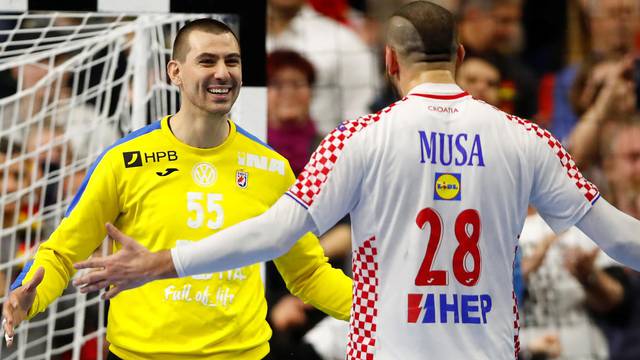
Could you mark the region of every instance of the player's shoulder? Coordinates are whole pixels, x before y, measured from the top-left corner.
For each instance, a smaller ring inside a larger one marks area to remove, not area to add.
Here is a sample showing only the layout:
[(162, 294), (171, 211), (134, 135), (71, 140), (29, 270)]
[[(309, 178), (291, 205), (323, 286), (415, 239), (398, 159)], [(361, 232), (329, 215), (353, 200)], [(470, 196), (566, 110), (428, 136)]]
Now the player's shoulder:
[(153, 145), (158, 142), (153, 140), (155, 134), (159, 134), (159, 130), (161, 129), (161, 119), (148, 125), (133, 131), (130, 133), (122, 137), (104, 150), (97, 160), (99, 162), (105, 158), (109, 159), (115, 157), (120, 157), (124, 156), (126, 161), (127, 155), (142, 151), (147, 146)]
[(484, 120), (492, 123), (495, 125), (506, 125), (507, 116), (511, 116), (494, 105), (488, 103), (482, 100), (469, 96), (464, 104), (465, 106), (464, 108), (467, 113), (473, 114), (473, 121)]
[(237, 135), (242, 143), (242, 147), (245, 149), (250, 150), (260, 155), (265, 156), (281, 159), (286, 159), (269, 145), (250, 132), (240, 126), (235, 124)]
[(236, 147), (239, 165), (243, 166), (254, 167), (264, 170), (274, 174), (285, 175), (292, 172), (288, 160), (270, 146), (251, 133), (235, 123), (237, 134)]
[(374, 113), (367, 114), (354, 119), (344, 121), (341, 123), (333, 130), (329, 134), (325, 139), (331, 139), (335, 138), (339, 140), (343, 140), (346, 138), (350, 138), (355, 134), (362, 133), (377, 127), (377, 124), (387, 123), (389, 118), (399, 110), (408, 99), (407, 96)]
[(133, 147), (138, 147), (146, 142), (151, 140), (156, 131), (161, 130), (161, 121), (159, 120), (148, 125), (133, 131), (117, 140), (117, 141), (105, 149), (105, 153), (110, 153), (119, 151), (129, 149)]
[(503, 117), (507, 125), (514, 129), (522, 137), (534, 142), (535, 143), (540, 141), (548, 143), (553, 148), (562, 148), (561, 143), (548, 130), (534, 122), (514, 115), (503, 112)]
[(548, 139), (552, 137), (550, 133), (542, 127), (534, 122), (506, 112), (490, 104), (478, 99), (472, 98), (469, 104), (468, 111), (476, 115), (473, 121), (482, 120), (486, 120), (495, 126), (500, 126), (506, 129), (511, 129), (516, 133), (531, 138), (536, 137)]

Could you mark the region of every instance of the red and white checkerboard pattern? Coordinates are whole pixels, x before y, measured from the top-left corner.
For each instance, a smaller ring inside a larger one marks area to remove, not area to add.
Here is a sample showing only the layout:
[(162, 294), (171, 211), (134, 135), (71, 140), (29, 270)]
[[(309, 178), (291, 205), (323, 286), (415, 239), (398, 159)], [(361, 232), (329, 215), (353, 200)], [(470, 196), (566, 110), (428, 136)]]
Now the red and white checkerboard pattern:
[(520, 351), (519, 330), (520, 332), (519, 319), (519, 312), (518, 308), (517, 299), (514, 291), (512, 294), (513, 299), (514, 327), (514, 341), (515, 355), (515, 359), (518, 359), (518, 356)]
[(313, 203), (314, 199), (319, 193), (323, 184), (325, 183), (329, 175), (342, 151), (347, 140), (357, 133), (371, 124), (380, 120), (382, 113), (388, 113), (394, 106), (407, 99), (405, 98), (374, 114), (370, 114), (352, 121), (344, 122), (330, 133), (320, 144), (305, 167), (303, 171), (298, 177), (294, 185), (289, 189), (288, 193), (301, 201), (304, 205), (309, 206)]
[(347, 360), (373, 360), (376, 341), (375, 335), (377, 327), (376, 320), (378, 313), (376, 305), (378, 298), (378, 291), (379, 281), (377, 276), (378, 264), (376, 260), (377, 254), (377, 249), (374, 243), (376, 239), (373, 237), (366, 241), (354, 252), (352, 265), (353, 277), (353, 302), (351, 310), (350, 330), (347, 351)]
[[(514, 339), (515, 359), (517, 360), (520, 350), (519, 332), (520, 328), (519, 323), (519, 314), (518, 303), (516, 295), (514, 290), (512, 293), (513, 303), (514, 325)], [(512, 265), (515, 270), (516, 263), (516, 259), (518, 250), (518, 246), (516, 246), (514, 252), (514, 259)], [(518, 238), (519, 240), (519, 235)]]
[(558, 157), (562, 165), (566, 170), (569, 177), (573, 180), (580, 191), (589, 202), (593, 203), (599, 196), (599, 191), (596, 186), (585, 179), (578, 169), (574, 161), (568, 152), (564, 149), (559, 141), (553, 137), (551, 133), (546, 130), (541, 128), (536, 124), (513, 115), (506, 114), (507, 119), (522, 126), (528, 131), (535, 133), (540, 138), (547, 141), (547, 143)]

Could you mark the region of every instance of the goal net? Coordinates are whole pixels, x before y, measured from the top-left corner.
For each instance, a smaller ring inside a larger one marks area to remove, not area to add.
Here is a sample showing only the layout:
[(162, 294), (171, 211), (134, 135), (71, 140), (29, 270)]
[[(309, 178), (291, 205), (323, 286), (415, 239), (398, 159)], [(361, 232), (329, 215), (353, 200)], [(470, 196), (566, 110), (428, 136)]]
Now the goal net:
[[(41, 241), (45, 241), (59, 222), (88, 169), (99, 154), (119, 137), (166, 115), (175, 113), (179, 104), (177, 88), (171, 85), (166, 74), (166, 64), (176, 32), (186, 21), (204, 16), (193, 14), (166, 14), (144, 15), (56, 12), (27, 12), (22, 14), (0, 15), (0, 217), (2, 224), (0, 234), (0, 301), (5, 302), (10, 286)], [(18, 327), (14, 346), (9, 350), (2, 340), (0, 359), (102, 359), (106, 348), (105, 331), (106, 307), (96, 294), (82, 295), (70, 287), (47, 311)], [(230, 15), (208, 15), (237, 28), (237, 17)], [(251, 130), (256, 128), (238, 118), (242, 112), (236, 110), (241, 101), (233, 109), (237, 119)], [(105, 255), (109, 249), (106, 242), (98, 251)]]

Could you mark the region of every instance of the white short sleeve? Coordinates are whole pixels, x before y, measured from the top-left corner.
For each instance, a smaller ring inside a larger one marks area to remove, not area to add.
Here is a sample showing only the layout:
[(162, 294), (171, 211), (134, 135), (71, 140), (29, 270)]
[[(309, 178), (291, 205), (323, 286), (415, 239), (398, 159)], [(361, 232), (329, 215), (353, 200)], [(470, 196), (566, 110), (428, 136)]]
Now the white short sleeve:
[(533, 184), (530, 200), (553, 230), (557, 233), (564, 231), (577, 223), (590, 209), (600, 196), (598, 189), (583, 177), (569, 153), (562, 147), (561, 143), (547, 131), (532, 123), (527, 122), (530, 139), (528, 152), (529, 160), (534, 167)]

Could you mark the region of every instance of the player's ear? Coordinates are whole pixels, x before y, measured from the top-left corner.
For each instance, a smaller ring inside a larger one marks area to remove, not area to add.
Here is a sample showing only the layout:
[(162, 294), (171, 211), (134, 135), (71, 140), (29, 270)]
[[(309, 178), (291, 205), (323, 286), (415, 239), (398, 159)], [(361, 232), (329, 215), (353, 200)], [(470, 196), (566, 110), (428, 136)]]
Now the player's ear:
[(181, 86), (182, 82), (179, 62), (174, 59), (171, 59), (167, 64), (167, 73), (173, 84), (177, 86)]
[(394, 79), (399, 73), (399, 65), (396, 50), (388, 45), (385, 45), (385, 64), (387, 75)]

